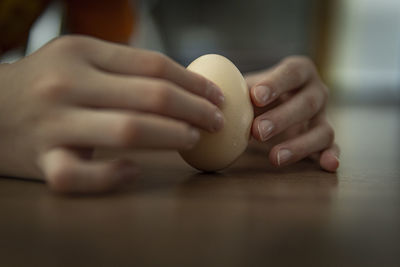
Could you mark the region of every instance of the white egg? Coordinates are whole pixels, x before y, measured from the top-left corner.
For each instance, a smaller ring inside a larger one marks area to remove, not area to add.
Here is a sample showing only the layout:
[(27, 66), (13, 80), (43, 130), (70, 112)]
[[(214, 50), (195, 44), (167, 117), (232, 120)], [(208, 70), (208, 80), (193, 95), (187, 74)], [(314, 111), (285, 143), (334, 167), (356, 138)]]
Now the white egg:
[(216, 171), (227, 167), (231, 164), (244, 152), (247, 147), (252, 123), (254, 115), (252, 103), (251, 102), (247, 85), (241, 73), (231, 61), (222, 56), (214, 54), (210, 54), (199, 57), (186, 68), (205, 77), (213, 82), (221, 88), (226, 99), (221, 107), (225, 119), (224, 128), (216, 133), (210, 133), (202, 130), (199, 142), (191, 150), (180, 151), (180, 154), (186, 162), (195, 168), (204, 171)]

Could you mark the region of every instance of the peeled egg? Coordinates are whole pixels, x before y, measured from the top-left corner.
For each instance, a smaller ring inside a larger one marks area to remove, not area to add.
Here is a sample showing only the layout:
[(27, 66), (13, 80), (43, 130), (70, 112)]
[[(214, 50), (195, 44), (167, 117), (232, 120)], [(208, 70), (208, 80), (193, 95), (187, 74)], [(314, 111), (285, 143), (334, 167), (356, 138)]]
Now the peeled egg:
[(201, 130), (200, 140), (191, 150), (180, 151), (180, 154), (184, 160), (194, 168), (204, 171), (215, 171), (223, 169), (227, 167), (231, 164), (244, 152), (247, 147), (252, 123), (254, 115), (253, 108), (250, 98), (247, 85), (241, 73), (231, 61), (222, 56), (214, 54), (210, 54), (199, 57), (186, 68), (203, 76), (213, 82), (221, 88), (226, 99), (220, 108), (223, 113), (225, 121), (223, 129), (215, 133), (211, 133)]

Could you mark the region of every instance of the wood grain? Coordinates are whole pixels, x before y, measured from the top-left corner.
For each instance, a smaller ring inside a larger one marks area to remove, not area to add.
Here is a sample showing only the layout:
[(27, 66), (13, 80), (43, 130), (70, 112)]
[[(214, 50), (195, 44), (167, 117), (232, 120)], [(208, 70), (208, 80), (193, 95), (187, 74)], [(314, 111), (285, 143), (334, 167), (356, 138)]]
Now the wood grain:
[(115, 193), (93, 196), (64, 196), (52, 194), (42, 183), (6, 178), (0, 180), (0, 266), (269, 266), (283, 265), (290, 266), (400, 266), (400, 166), (399, 140), (400, 124), (398, 107), (338, 107), (332, 112), (337, 131), (337, 137), (342, 148), (341, 167), (337, 174), (324, 172), (311, 161), (304, 161), (284, 169), (275, 169), (267, 164), (266, 156), (262, 153), (246, 153), (228, 170), (219, 174), (201, 174), (190, 168), (175, 152), (139, 152), (130, 154), (142, 168), (142, 175), (136, 181)]

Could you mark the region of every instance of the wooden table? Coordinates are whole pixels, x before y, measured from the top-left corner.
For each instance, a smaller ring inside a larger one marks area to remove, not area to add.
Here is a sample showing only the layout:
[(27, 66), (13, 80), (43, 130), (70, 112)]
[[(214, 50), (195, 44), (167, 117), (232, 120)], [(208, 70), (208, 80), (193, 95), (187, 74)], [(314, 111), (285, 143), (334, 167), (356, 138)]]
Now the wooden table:
[(323, 172), (313, 162), (305, 161), (284, 169), (274, 169), (267, 164), (265, 155), (258, 153), (247, 153), (233, 166), (223, 173), (207, 175), (199, 173), (187, 166), (177, 154), (169, 152), (154, 152), (140, 153), (133, 155), (143, 167), (142, 176), (131, 185), (120, 191), (105, 195), (68, 197), (50, 193), (44, 184), (16, 179), (0, 179), (0, 266), (274, 266), (278, 265), (301, 266), (400, 266), (400, 113), (398, 107), (344, 107), (336, 107), (333, 113), (337, 131), (337, 137), (342, 148), (341, 167), (337, 174)]

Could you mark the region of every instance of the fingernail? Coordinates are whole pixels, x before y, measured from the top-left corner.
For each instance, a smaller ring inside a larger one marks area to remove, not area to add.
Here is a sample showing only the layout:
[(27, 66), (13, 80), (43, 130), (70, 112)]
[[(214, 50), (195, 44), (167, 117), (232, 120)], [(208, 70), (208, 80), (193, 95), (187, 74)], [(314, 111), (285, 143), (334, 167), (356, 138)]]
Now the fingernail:
[(270, 93), (271, 91), (269, 87), (264, 85), (260, 85), (256, 87), (255, 87), (254, 91), (254, 95), (256, 99), (256, 100), (259, 104), (264, 105), (266, 104), (270, 96)]
[(213, 126), (212, 130), (214, 131), (217, 131), (223, 128), (224, 122), (223, 116), (221, 112), (217, 111), (216, 110), (214, 117), (214, 122), (212, 128)]
[(190, 137), (188, 146), (185, 148), (189, 149), (193, 148), (200, 138), (200, 133), (197, 129), (193, 128), (191, 128), (190, 131)]
[(266, 141), (271, 133), (274, 127), (274, 126), (272, 122), (268, 120), (261, 120), (258, 125), (258, 129), (261, 140), (262, 141)]
[(282, 149), (278, 152), (277, 157), (278, 166), (281, 166), (279, 165), (283, 164), (289, 160), (292, 156), (293, 154), (290, 150), (286, 149)]
[(224, 102), (225, 98), (223, 94), (221, 89), (213, 83), (209, 81), (207, 87), (206, 97), (212, 96), (212, 100), (218, 105), (222, 104)]

